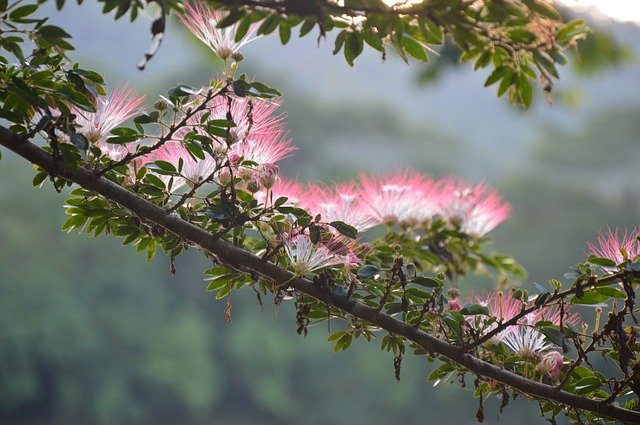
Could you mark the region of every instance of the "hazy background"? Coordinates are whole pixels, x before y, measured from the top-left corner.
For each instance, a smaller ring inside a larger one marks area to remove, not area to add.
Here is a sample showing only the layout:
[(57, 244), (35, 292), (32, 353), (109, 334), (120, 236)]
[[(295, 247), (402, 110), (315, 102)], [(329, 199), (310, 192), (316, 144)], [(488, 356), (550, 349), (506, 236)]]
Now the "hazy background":
[[(379, 352), (379, 342), (357, 343), (347, 352), (332, 354), (326, 325), (313, 328), (306, 340), (296, 334), (292, 305), (283, 305), (277, 317), (268, 303), (262, 313), (252, 290), (233, 295), (233, 324), (224, 321), (224, 305), (205, 292), (202, 271), (209, 266), (195, 251), (178, 259), (176, 277), (169, 277), (169, 260), (160, 254), (150, 263), (113, 239), (90, 240), (86, 235), (60, 233), (65, 195), (31, 187), (32, 167), (4, 151), (0, 169), (0, 333), (0, 424), (195, 424), (266, 425), (284, 424), (472, 424), (477, 406), (469, 392), (443, 383), (435, 389), (426, 380), (430, 367), (422, 358), (405, 357), (401, 383), (395, 383), (392, 354)], [(455, 174), (496, 186), (513, 205), (514, 217), (494, 232), (494, 250), (512, 252), (530, 272), (529, 284), (562, 276), (569, 266), (584, 258), (585, 245), (600, 227), (637, 224), (640, 210), (640, 63), (634, 59), (594, 74), (563, 69), (553, 107), (540, 98), (529, 112), (520, 111), (495, 98), (495, 88), (483, 89), (484, 73), (473, 73), (468, 66), (444, 68), (433, 82), (417, 84), (425, 66), (414, 63), (409, 67), (392, 54), (385, 64), (371, 51), (359, 58), (353, 70), (331, 52), (332, 40), (317, 45), (315, 36), (281, 46), (276, 38), (266, 37), (245, 47), (242, 70), (283, 91), (290, 132), (299, 150), (281, 165), (285, 174), (305, 181), (351, 179), (361, 171), (388, 171), (409, 166), (438, 177)], [(208, 50), (175, 24), (170, 26), (163, 47), (142, 74), (134, 68), (149, 44), (149, 20), (114, 23), (91, 2), (80, 7), (70, 5), (60, 14), (50, 10), (51, 21), (60, 24), (74, 36), (76, 60), (103, 73), (111, 85), (124, 81), (148, 94), (149, 105), (169, 87), (180, 82), (198, 86), (217, 74), (219, 69)], [(486, 423), (543, 424), (535, 404), (520, 400), (510, 404), (499, 419), (495, 400), (485, 407)], [(638, 58), (639, 27), (618, 23), (608, 28), (620, 43), (629, 44)]]

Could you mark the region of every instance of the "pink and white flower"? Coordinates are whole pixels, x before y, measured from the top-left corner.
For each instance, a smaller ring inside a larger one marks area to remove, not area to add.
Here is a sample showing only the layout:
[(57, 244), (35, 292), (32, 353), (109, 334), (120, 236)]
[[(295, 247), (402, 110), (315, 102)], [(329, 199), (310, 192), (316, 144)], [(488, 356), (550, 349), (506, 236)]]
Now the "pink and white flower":
[(192, 4), (184, 2), (185, 9), (184, 13), (177, 15), (183, 24), (200, 40), (204, 43), (220, 58), (226, 61), (244, 45), (258, 38), (255, 34), (259, 25), (257, 24), (251, 24), (245, 35), (236, 43), (235, 38), (238, 29), (239, 23), (223, 28), (217, 28), (218, 24), (227, 14), (216, 10), (212, 10), (203, 0), (198, 0)]
[[(556, 306), (550, 306), (535, 310), (518, 320), (517, 324), (508, 327), (497, 334), (491, 341), (493, 343), (502, 342), (513, 352), (524, 358), (539, 358), (555, 347), (552, 343), (545, 340), (545, 336), (534, 327), (539, 321), (548, 321), (556, 325), (561, 324), (560, 309)], [(524, 305), (521, 301), (514, 298), (510, 292), (497, 291), (473, 297), (473, 301), (488, 308), (490, 317), (495, 317), (496, 321), (486, 326), (481, 322), (482, 334), (486, 334), (503, 323), (513, 319), (522, 311)], [(576, 324), (579, 320), (579, 315), (569, 312), (566, 307), (562, 320), (562, 324)]]
[(334, 236), (328, 241), (324, 242), (313, 243), (309, 234), (305, 233), (292, 234), (294, 235), (283, 234), (282, 239), (282, 243), (286, 254), (291, 264), (291, 268), (294, 273), (299, 276), (304, 276), (322, 268), (341, 265), (341, 266), (350, 267), (354, 265), (359, 261), (355, 255), (353, 249), (353, 244), (342, 237)]
[[(524, 358), (539, 358), (557, 346), (552, 343), (547, 341), (542, 333), (533, 327), (540, 321), (548, 321), (556, 325), (560, 325), (561, 320), (560, 315), (560, 309), (556, 306), (544, 307), (528, 314), (515, 325), (507, 329), (507, 332), (500, 334), (499, 339), (509, 348), (515, 353)], [(565, 310), (565, 316), (561, 321), (566, 325), (570, 324), (574, 325), (580, 320), (577, 314), (570, 314)]]
[(380, 178), (361, 176), (361, 182), (363, 189), (363, 199), (370, 216), (379, 224), (395, 224), (414, 226), (419, 225), (431, 219), (439, 210), (440, 196), (433, 181), (411, 171), (404, 171), (392, 175), (388, 175)]
[(536, 369), (541, 373), (550, 377), (555, 382), (558, 378), (564, 363), (564, 359), (562, 354), (557, 351), (550, 351), (543, 356), (541, 361), (537, 364)]
[[(160, 160), (172, 164), (178, 171), (180, 162), (182, 159), (182, 167), (178, 177), (173, 177), (172, 192), (185, 185), (193, 186), (212, 176), (212, 174), (216, 172), (217, 166), (215, 159), (206, 153), (204, 159), (194, 158), (184, 146), (179, 142), (169, 141), (148, 157), (147, 162), (159, 161)], [(167, 185), (172, 176), (160, 175), (159, 176)]]
[(84, 135), (90, 143), (99, 147), (103, 154), (116, 161), (122, 159), (129, 151), (129, 146), (105, 143), (111, 131), (119, 125), (139, 112), (143, 101), (143, 97), (136, 94), (134, 90), (121, 86), (117, 86), (107, 97), (97, 99), (96, 112), (92, 113), (75, 108), (71, 109), (76, 116), (75, 122), (79, 127), (78, 132)]
[(325, 188), (315, 185), (308, 187), (302, 203), (313, 215), (320, 214), (324, 222), (341, 221), (351, 225), (356, 228), (359, 232), (367, 230), (377, 224), (375, 219), (370, 215), (366, 206), (362, 200), (362, 192), (354, 183), (338, 184), (332, 188)]
[(509, 217), (511, 210), (510, 205), (502, 200), (499, 194), (482, 183), (471, 186), (458, 179), (448, 178), (441, 183), (441, 211), (444, 217), (459, 227), (462, 232), (478, 237), (483, 236)]
[[(635, 227), (630, 231), (625, 229), (622, 233), (618, 227), (613, 232), (609, 227), (607, 232), (599, 231), (597, 237), (597, 245), (588, 242), (588, 254), (593, 255), (597, 257), (609, 259), (617, 264), (620, 264), (626, 261), (634, 261), (640, 257), (640, 242), (638, 239), (640, 236), (640, 229)], [(613, 272), (616, 269), (607, 268), (602, 268)]]
[(256, 194), (256, 198), (264, 205), (271, 205), (271, 203), (276, 201), (279, 197), (288, 197), (286, 204), (289, 205), (300, 206), (301, 201), (304, 197), (305, 190), (302, 185), (295, 181), (279, 178), (271, 188), (267, 190), (266, 189), (261, 191)]

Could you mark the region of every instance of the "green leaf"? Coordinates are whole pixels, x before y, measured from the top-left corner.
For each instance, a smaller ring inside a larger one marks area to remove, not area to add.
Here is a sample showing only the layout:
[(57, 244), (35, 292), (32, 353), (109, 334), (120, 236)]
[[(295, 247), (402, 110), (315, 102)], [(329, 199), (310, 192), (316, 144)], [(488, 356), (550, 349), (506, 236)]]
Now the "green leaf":
[(571, 41), (573, 37), (581, 34), (586, 31), (586, 25), (585, 21), (581, 19), (577, 19), (572, 21), (568, 23), (556, 33), (555, 37), (556, 41), (561, 42), (567, 42)]
[(509, 36), (513, 41), (527, 44), (532, 42), (536, 40), (536, 35), (531, 32), (523, 28), (516, 28), (516, 29), (509, 31)]
[(428, 377), (427, 380), (430, 381), (434, 381), (439, 380), (443, 378), (455, 370), (453, 366), (448, 363), (443, 363), (443, 364), (438, 367), (439, 368), (434, 369)]
[(603, 267), (616, 267), (617, 263), (614, 261), (607, 258), (592, 257), (588, 259), (588, 263), (595, 265)]
[(337, 36), (335, 40), (334, 48), (333, 53), (334, 55), (338, 53), (342, 48), (344, 44), (344, 42), (348, 33), (346, 30), (342, 30)]
[(427, 276), (419, 274), (413, 279), (413, 283), (426, 287), (431, 288), (442, 287), (444, 286), (444, 282), (438, 278)]
[(311, 19), (306, 19), (308, 20), (305, 20), (300, 29), (299, 37), (302, 37), (309, 33), (313, 28), (316, 24), (316, 21)]
[(341, 221), (334, 221), (329, 224), (333, 227), (340, 233), (345, 236), (352, 239), (356, 239), (358, 232), (356, 228), (348, 224)]
[(379, 273), (379, 270), (377, 266), (373, 265), (365, 265), (357, 271), (357, 276), (362, 279), (367, 279), (372, 277)]
[(486, 80), (484, 84), (485, 88), (495, 83), (501, 79), (509, 68), (505, 66), (500, 66), (493, 71)]
[(275, 30), (278, 26), (280, 19), (278, 15), (270, 15), (264, 20), (258, 29), (257, 32), (258, 35), (265, 35), (269, 34)]
[(289, 42), (291, 35), (291, 28), (288, 22), (284, 21), (281, 21), (279, 27), (279, 33), (280, 39), (282, 44), (285, 45)]
[(161, 160), (157, 160), (152, 163), (162, 170), (167, 172), (174, 173), (176, 172), (176, 169), (174, 165), (166, 161)]
[(411, 56), (415, 58), (424, 62), (428, 62), (429, 60), (426, 50), (423, 45), (414, 39), (409, 37), (403, 37), (401, 44), (405, 51)]
[(12, 11), (9, 15), (9, 19), (13, 21), (19, 21), (23, 18), (32, 14), (38, 9), (38, 4), (31, 4), (29, 5), (25, 5), (17, 8)]
[(247, 33), (251, 25), (252, 21), (250, 16), (244, 16), (241, 20), (238, 26), (237, 25), (235, 36), (233, 41), (237, 43), (240, 42)]
[(226, 16), (217, 23), (216, 27), (219, 28), (224, 28), (232, 25), (241, 19), (245, 16), (245, 12), (238, 10), (233, 10)]
[(595, 376), (590, 376), (592, 377), (587, 377), (580, 380), (575, 384), (574, 391), (578, 394), (584, 395), (590, 393), (599, 388), (602, 384), (601, 380)]
[(41, 185), (43, 181), (47, 178), (48, 174), (46, 172), (42, 171), (35, 175), (32, 182), (33, 186), (37, 186)]
[(354, 60), (362, 53), (363, 49), (363, 40), (359, 33), (355, 32), (348, 32), (345, 39), (344, 44), (344, 55), (347, 62), (350, 66), (354, 66)]
[(596, 290), (591, 290), (584, 293), (583, 297), (579, 298), (577, 296), (573, 296), (570, 300), (570, 304), (574, 304), (591, 305), (598, 304), (602, 303), (608, 300), (610, 297), (607, 295), (602, 294)]
[(527, 75), (521, 73), (517, 79), (517, 87), (519, 94), (521, 100), (525, 108), (529, 108), (532, 102), (532, 95), (533, 97), (532, 88), (532, 84)]
[(489, 315), (489, 311), (488, 307), (477, 304), (465, 304), (465, 305), (459, 312), (460, 314), (465, 315)]
[(50, 38), (71, 38), (71, 35), (69, 34), (61, 28), (57, 26), (51, 25), (44, 25), (38, 29), (38, 33), (41, 37)]
[(627, 297), (626, 293), (618, 289), (611, 287), (602, 287), (596, 289), (597, 292), (602, 295), (613, 298), (626, 299)]
[(535, 302), (535, 306), (540, 307), (544, 305), (549, 299), (553, 295), (549, 292), (543, 292), (537, 296)]

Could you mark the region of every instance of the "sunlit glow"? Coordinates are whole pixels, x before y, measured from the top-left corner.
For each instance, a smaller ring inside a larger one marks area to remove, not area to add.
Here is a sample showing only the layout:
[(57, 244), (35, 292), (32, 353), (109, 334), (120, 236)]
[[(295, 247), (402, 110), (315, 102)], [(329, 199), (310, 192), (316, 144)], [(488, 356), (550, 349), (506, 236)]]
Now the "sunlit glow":
[(592, 7), (602, 14), (613, 19), (621, 21), (631, 21), (640, 22), (640, 1), (634, 0), (555, 0), (560, 4), (573, 8), (581, 10), (587, 10)]
[[(640, 22), (640, 0), (554, 0), (558, 4), (579, 10), (595, 10), (606, 17), (621, 21), (629, 21)], [(419, 3), (423, 0), (383, 0), (383, 2), (390, 6), (401, 7)]]

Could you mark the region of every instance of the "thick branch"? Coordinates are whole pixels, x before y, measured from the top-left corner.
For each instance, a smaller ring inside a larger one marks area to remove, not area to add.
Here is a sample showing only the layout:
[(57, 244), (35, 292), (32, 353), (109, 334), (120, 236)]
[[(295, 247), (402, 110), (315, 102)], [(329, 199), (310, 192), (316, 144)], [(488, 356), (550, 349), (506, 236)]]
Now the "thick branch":
[(402, 336), (418, 344), (427, 351), (437, 353), (481, 376), (494, 379), (532, 397), (552, 400), (575, 408), (593, 412), (629, 423), (640, 423), (640, 412), (633, 411), (557, 389), (553, 386), (530, 380), (479, 359), (406, 323), (353, 300), (320, 287), (307, 279), (294, 277), (292, 273), (214, 236), (200, 228), (181, 219), (176, 215), (139, 197), (104, 177), (97, 176), (94, 172), (81, 167), (74, 172), (69, 171), (62, 163), (57, 161), (48, 153), (0, 125), (0, 144), (8, 148), (49, 173), (66, 178), (85, 188), (96, 192), (128, 209), (137, 215), (156, 223), (186, 240), (217, 256), (220, 260), (242, 270), (253, 271), (276, 282), (288, 282), (289, 286), (340, 309), (349, 314), (369, 322), (394, 334)]

